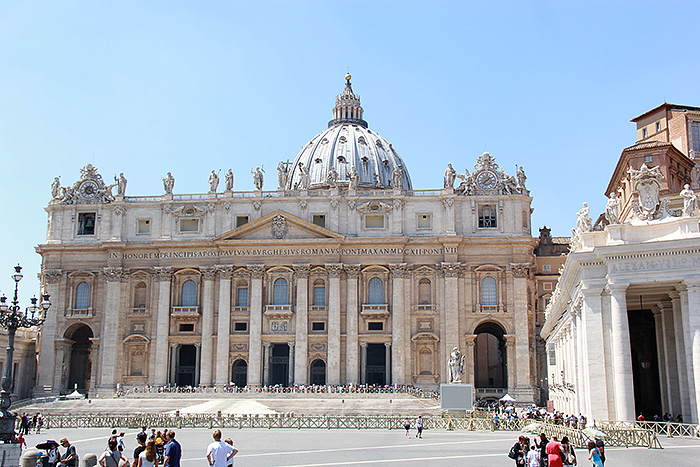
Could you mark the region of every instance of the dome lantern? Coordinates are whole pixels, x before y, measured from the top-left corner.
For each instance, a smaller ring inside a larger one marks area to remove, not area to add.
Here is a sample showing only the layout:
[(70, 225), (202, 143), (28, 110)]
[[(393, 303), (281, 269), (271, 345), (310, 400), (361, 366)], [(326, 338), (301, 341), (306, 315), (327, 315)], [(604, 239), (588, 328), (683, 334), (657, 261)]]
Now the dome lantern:
[(342, 93), (336, 97), (335, 107), (333, 109), (333, 119), (328, 124), (329, 128), (335, 125), (343, 123), (350, 123), (359, 125), (365, 128), (369, 127), (367, 122), (363, 120), (363, 109), (360, 100), (360, 96), (354, 94), (351, 84), (351, 76), (348, 72), (345, 77), (346, 82), (345, 87)]

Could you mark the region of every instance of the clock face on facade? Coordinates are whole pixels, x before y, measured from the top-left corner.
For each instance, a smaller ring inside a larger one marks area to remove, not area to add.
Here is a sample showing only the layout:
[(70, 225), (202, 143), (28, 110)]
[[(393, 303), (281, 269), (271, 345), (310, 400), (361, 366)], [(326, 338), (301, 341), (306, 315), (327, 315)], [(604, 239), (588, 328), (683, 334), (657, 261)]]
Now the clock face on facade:
[(497, 182), (497, 178), (495, 173), (489, 170), (485, 170), (478, 175), (476, 180), (479, 187), (485, 190), (491, 190), (495, 188)]
[(85, 198), (91, 199), (97, 195), (98, 189), (97, 184), (93, 181), (88, 180), (82, 183), (80, 187), (80, 194)]

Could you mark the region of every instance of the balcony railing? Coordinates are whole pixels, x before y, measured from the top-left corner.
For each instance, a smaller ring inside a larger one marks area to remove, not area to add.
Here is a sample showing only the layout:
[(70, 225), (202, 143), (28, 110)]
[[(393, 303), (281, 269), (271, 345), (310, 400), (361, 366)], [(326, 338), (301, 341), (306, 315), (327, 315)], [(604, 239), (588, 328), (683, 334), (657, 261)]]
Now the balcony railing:
[(270, 317), (283, 318), (288, 318), (292, 316), (294, 310), (292, 304), (284, 304), (282, 305), (265, 305), (265, 314)]
[(78, 309), (66, 308), (64, 316), (70, 318), (90, 318), (94, 316), (94, 309), (92, 308), (82, 309)]
[(327, 310), (327, 306), (325, 305), (311, 305), (309, 308), (310, 311), (315, 312), (326, 312)]
[(249, 311), (249, 307), (247, 306), (234, 306), (233, 308), (233, 312), (240, 313), (248, 313)]
[(413, 306), (413, 310), (416, 311), (436, 311), (437, 307), (437, 305), (433, 304), (417, 304)]
[(504, 396), (507, 392), (507, 388), (476, 388), (476, 394), (481, 397), (500, 397)]
[(200, 312), (198, 306), (173, 306), (171, 310), (171, 315), (175, 318), (195, 318), (199, 316)]
[(389, 304), (361, 304), (361, 314), (368, 316), (385, 316), (389, 314)]
[(150, 309), (143, 307), (135, 307), (130, 309), (130, 314), (133, 315), (150, 315)]

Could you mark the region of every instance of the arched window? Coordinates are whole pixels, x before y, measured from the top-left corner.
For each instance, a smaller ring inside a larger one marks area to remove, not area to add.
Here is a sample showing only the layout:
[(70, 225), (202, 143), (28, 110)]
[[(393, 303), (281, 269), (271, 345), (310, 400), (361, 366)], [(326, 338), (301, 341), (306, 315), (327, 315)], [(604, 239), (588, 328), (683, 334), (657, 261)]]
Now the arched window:
[(313, 288), (313, 305), (318, 306), (326, 306), (326, 298), (325, 293), (326, 291), (325, 286), (325, 282), (322, 280), (315, 280)]
[(90, 285), (86, 282), (80, 282), (76, 288), (76, 292), (75, 309), (80, 310), (85, 310), (89, 309), (90, 305)]
[(368, 287), (368, 294), (369, 304), (384, 304), (384, 299), (383, 282), (381, 278), (377, 277), (374, 277), (369, 280)]
[(192, 280), (188, 280), (183, 283), (182, 288), (182, 295), (181, 306), (190, 307), (197, 306), (197, 287), (196, 283)]
[(273, 305), (287, 305), (289, 297), (288, 296), (288, 281), (284, 278), (276, 278), (273, 284)]
[(481, 282), (481, 302), (482, 306), (498, 306), (497, 293), (497, 285), (496, 280), (492, 277), (484, 277)]
[(134, 301), (133, 308), (146, 308), (146, 290), (147, 290), (145, 282), (140, 282), (135, 286), (134, 293)]
[(419, 304), (431, 304), (431, 283), (429, 279), (424, 278), (419, 281)]

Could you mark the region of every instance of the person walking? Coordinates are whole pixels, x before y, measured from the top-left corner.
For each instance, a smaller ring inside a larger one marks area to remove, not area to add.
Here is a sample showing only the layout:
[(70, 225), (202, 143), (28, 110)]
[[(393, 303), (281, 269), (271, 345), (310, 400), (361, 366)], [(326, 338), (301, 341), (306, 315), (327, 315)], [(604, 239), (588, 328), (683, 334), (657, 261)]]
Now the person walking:
[(167, 432), (168, 443), (165, 447), (164, 460), (163, 467), (180, 467), (180, 463), (182, 450), (180, 443), (175, 440), (175, 432), (171, 430)]
[(518, 439), (518, 440), (511, 448), (509, 452), (508, 457), (514, 460), (516, 467), (520, 467), (525, 465), (525, 456), (524, 452), (525, 442), (525, 438), (522, 434)]
[(535, 438), (535, 443), (536, 447), (540, 450), (540, 467), (546, 467), (547, 463), (547, 455), (546, 446), (549, 441), (546, 436), (544, 432), (540, 434), (539, 442)]
[(416, 420), (415, 425), (417, 430), (417, 434), (416, 437), (422, 439), (423, 423), (422, 417), (420, 414)]
[(536, 449), (535, 445), (532, 445), (526, 457), (526, 467), (540, 467), (540, 452)]
[(587, 446), (589, 453), (588, 459), (591, 460), (593, 467), (603, 467), (604, 465), (599, 449), (596, 445), (596, 442), (591, 440), (592, 441), (588, 441)]
[(62, 438), (59, 442), (66, 450), (64, 454), (62, 455), (58, 464), (61, 467), (76, 467), (78, 464), (78, 458), (75, 446), (71, 445), (67, 438)]
[(403, 425), (405, 429), (405, 437), (410, 439), (410, 430), (411, 426), (410, 421), (408, 417), (406, 417), (403, 423)]
[(596, 435), (595, 439), (595, 443), (599, 453), (601, 460), (602, 464), (604, 464), (606, 460), (605, 455), (605, 450), (604, 443), (601, 437)]
[(146, 445), (144, 450), (140, 453), (138, 459), (138, 463), (133, 467), (158, 467), (158, 460), (155, 447), (155, 443), (153, 440), (149, 440)]
[(564, 455), (563, 461), (564, 465), (577, 465), (577, 461), (574, 449), (572, 445), (571, 445), (567, 436), (563, 436), (561, 443), (561, 450)]
[[(144, 431), (138, 433), (136, 439), (137, 437), (138, 446), (134, 449), (133, 456), (133, 465), (136, 466), (140, 455), (146, 448), (147, 435), (144, 429)], [(154, 444), (154, 453), (155, 451), (155, 442)]]
[(222, 434), (220, 428), (213, 431), (213, 437), (214, 441), (208, 445), (206, 455), (209, 465), (213, 467), (227, 467), (229, 464), (229, 460), (239, 451), (231, 444), (229, 444), (221, 440)]
[(102, 467), (130, 467), (130, 462), (118, 449), (118, 444), (115, 437), (110, 437), (108, 440), (108, 448), (102, 453), (98, 459), (98, 464)]
[(546, 446), (546, 451), (548, 455), (547, 462), (548, 467), (563, 467), (561, 445), (558, 440), (556, 436), (552, 436), (551, 440)]

